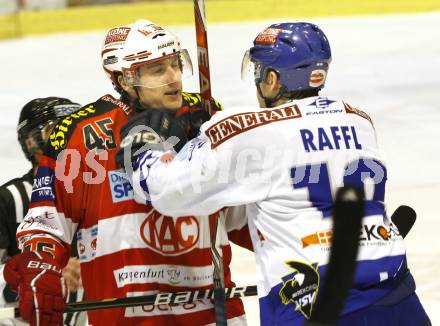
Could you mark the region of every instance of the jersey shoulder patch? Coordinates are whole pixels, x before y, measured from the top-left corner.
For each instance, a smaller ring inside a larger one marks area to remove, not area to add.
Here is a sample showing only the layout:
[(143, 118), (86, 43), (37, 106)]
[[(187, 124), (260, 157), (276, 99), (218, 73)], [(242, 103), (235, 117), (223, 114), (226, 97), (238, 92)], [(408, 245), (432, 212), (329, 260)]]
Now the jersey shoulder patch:
[(343, 101), (342, 102), (344, 106), (346, 114), (354, 114), (359, 116), (367, 120), (374, 126), (372, 120), (369, 115), (365, 112), (356, 108), (353, 107)]

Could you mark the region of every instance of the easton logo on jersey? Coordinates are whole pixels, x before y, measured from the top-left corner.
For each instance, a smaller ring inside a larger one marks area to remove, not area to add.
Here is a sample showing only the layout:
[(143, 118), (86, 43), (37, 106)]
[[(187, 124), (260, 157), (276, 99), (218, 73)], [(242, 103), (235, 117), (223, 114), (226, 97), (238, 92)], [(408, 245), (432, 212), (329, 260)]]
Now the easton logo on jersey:
[(296, 261), (287, 261), (286, 264), (296, 272), (283, 277), (283, 285), (279, 292), (283, 304), (287, 305), (292, 302), (295, 306), (295, 310), (299, 311), (308, 319), (310, 318), (313, 306), (316, 300), (320, 281), (320, 277), (316, 267), (308, 264)]
[(309, 106), (313, 106), (319, 109), (325, 109), (329, 107), (328, 106), (337, 101), (333, 100), (329, 100), (328, 98), (324, 97), (318, 97), (311, 103), (307, 105)]
[(255, 112), (246, 112), (230, 116), (214, 124), (205, 131), (206, 135), (211, 139), (211, 148), (213, 149), (229, 139), (239, 134), (260, 126), (279, 121), (298, 118), (301, 118), (301, 113), (297, 105), (269, 110), (263, 110)]

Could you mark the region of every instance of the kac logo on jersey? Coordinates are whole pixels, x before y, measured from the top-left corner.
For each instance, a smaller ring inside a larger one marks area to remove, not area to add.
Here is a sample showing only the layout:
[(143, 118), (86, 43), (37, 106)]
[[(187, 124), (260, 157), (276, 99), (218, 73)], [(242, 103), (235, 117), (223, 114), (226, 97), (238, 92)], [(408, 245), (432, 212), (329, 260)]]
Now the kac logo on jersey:
[(34, 179), (32, 193), (32, 202), (54, 201), (55, 197), (53, 189), (54, 189), (54, 183), (55, 173), (51, 168), (44, 166), (39, 167), (36, 175)]
[(287, 305), (287, 304), (292, 303), (295, 305), (295, 309), (304, 315), (308, 319), (310, 318), (313, 306), (316, 300), (320, 281), (320, 277), (316, 267), (311, 265), (296, 261), (287, 261), (286, 264), (296, 272), (283, 277), (283, 285), (279, 292), (283, 304)]
[(200, 231), (199, 221), (194, 216), (186, 216), (175, 218), (164, 216), (157, 212), (154, 212), (146, 217), (141, 226), (140, 231), (141, 238), (150, 249), (165, 256), (173, 256), (185, 253), (193, 249), (197, 244), (199, 239)]
[(133, 199), (134, 195), (132, 186), (128, 180), (127, 176), (124, 170), (120, 168), (120, 170), (109, 171), (108, 173), (109, 181), (112, 197), (113, 202), (119, 202)]

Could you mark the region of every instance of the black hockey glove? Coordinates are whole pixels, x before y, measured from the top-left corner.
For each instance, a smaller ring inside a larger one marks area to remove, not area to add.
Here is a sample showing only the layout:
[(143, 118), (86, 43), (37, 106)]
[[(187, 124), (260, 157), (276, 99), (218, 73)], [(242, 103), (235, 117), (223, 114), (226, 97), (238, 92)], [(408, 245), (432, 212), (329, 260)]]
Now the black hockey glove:
[(199, 108), (195, 109), (191, 108), (189, 110), (182, 113), (176, 118), (181, 121), (181, 125), (182, 125), (187, 135), (188, 140), (195, 138), (198, 134), (201, 126), (204, 122), (209, 121), (211, 117), (209, 113), (205, 110)]
[(118, 151), (116, 155), (116, 161), (119, 166), (126, 167), (124, 160), (124, 153), (127, 152), (126, 156), (130, 158), (130, 162), (132, 166), (136, 163), (137, 158), (143, 153), (150, 149), (165, 150), (173, 149), (177, 152), (184, 146), (187, 141), (186, 133), (182, 121), (173, 117), (174, 112), (163, 109), (146, 109), (131, 119), (127, 124), (122, 127), (120, 132), (121, 140)]

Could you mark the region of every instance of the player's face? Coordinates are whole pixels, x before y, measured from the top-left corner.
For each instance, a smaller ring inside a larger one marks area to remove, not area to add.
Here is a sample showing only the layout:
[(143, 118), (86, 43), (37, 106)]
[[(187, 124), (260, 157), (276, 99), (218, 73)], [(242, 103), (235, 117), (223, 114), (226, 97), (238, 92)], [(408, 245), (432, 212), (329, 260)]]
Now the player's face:
[(182, 71), (179, 56), (172, 56), (172, 57), (159, 61), (141, 66), (137, 72), (139, 79), (139, 84), (138, 91), (140, 103), (146, 108), (152, 108), (176, 110), (181, 107), (182, 101)]
[(138, 92), (139, 96), (139, 100), (141, 104), (144, 108), (176, 110), (180, 108), (182, 104), (182, 82), (175, 82), (167, 85), (155, 88), (140, 88)]

